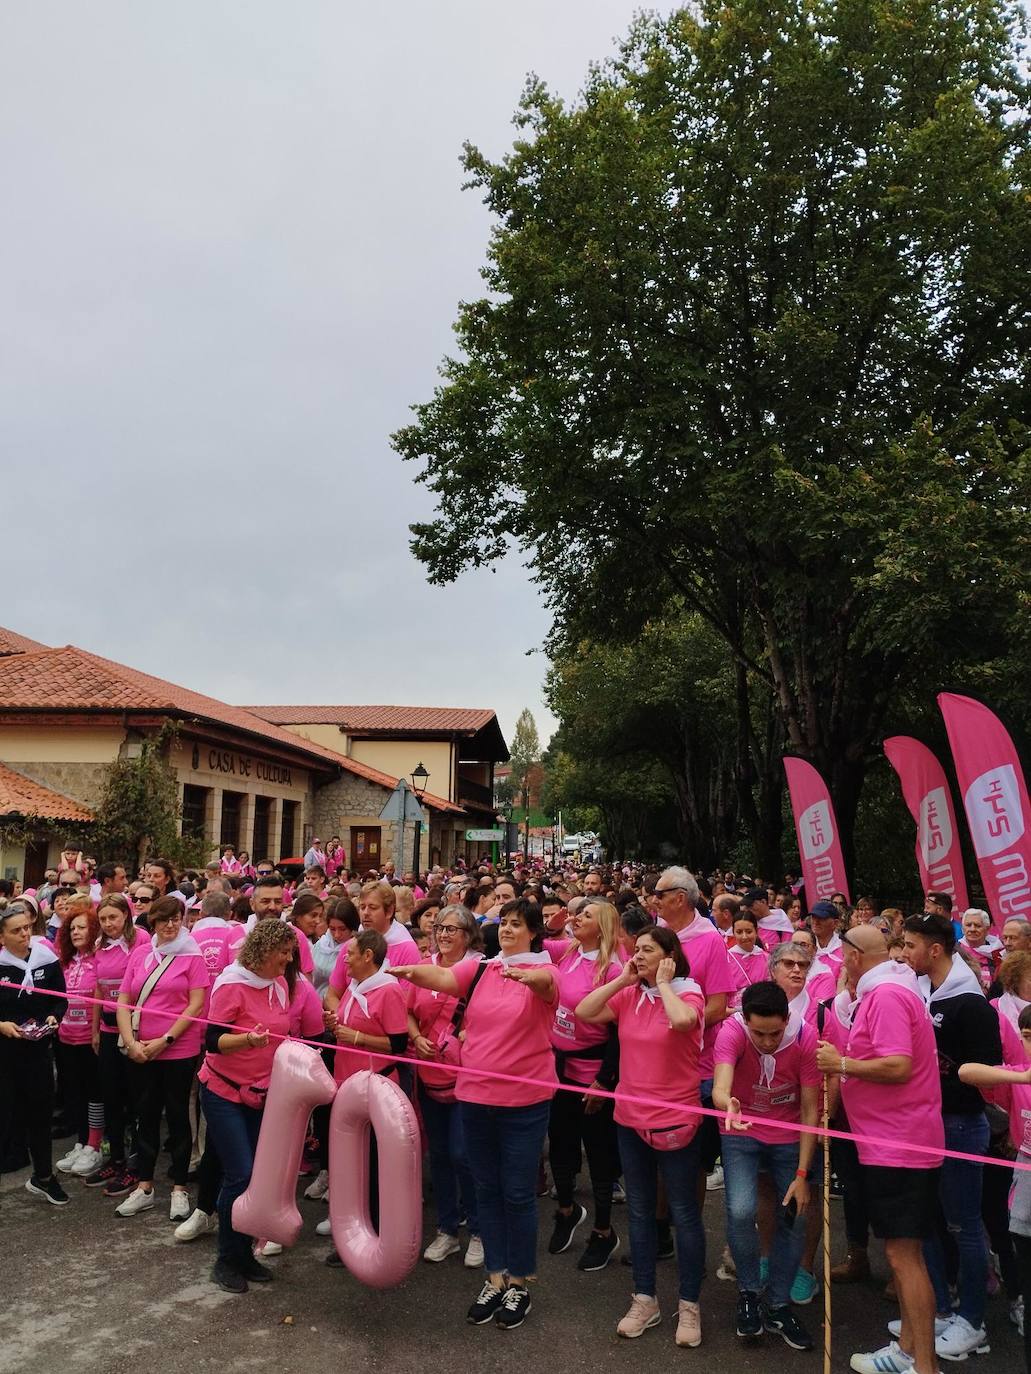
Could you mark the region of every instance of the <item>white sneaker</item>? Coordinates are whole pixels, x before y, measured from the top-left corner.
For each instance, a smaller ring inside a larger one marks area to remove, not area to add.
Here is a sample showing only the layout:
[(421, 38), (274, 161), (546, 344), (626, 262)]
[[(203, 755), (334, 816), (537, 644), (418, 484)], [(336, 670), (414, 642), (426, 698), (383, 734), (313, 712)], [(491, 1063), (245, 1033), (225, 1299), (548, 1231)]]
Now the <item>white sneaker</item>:
[[(936, 1340), (943, 1333), (950, 1324), (952, 1319), (948, 1317), (935, 1316), (934, 1323), (934, 1334)], [(893, 1337), (897, 1340), (901, 1333), (902, 1321), (899, 1319), (887, 1322), (887, 1328)]]
[(169, 1214), (170, 1221), (183, 1222), (191, 1216), (192, 1211), (189, 1196), (184, 1190), (174, 1188), (171, 1194)]
[(463, 1262), (465, 1267), (474, 1268), (481, 1268), (484, 1264), (485, 1258), (482, 1240), (479, 1236), (470, 1236)]
[(72, 1149), (65, 1154), (56, 1164), (56, 1168), (61, 1172), (70, 1173), (74, 1164), (79, 1158), (86, 1147), (82, 1143), (76, 1142)]
[(458, 1237), (439, 1230), (436, 1236), (425, 1249), (423, 1253), (423, 1259), (430, 1262), (438, 1263), (460, 1250), (460, 1245)]
[(256, 1258), (266, 1258), (276, 1256), (282, 1254), (284, 1247), (280, 1244), (270, 1240), (266, 1240), (261, 1244), (255, 1246), (254, 1251)]
[(983, 1354), (991, 1353), (985, 1327), (976, 1329), (965, 1319), (958, 1314), (954, 1314), (945, 1331), (935, 1339), (935, 1352), (940, 1358), (952, 1361), (965, 1361), (970, 1353)]
[(722, 1165), (718, 1163), (714, 1166), (713, 1171), (707, 1176), (706, 1183), (706, 1191), (720, 1191), (724, 1190), (724, 1171)]
[(316, 1229), (316, 1234), (320, 1236), (330, 1236), (332, 1233), (331, 1219), (327, 1218), (317, 1224)]
[(141, 1187), (136, 1187), (115, 1209), (116, 1214), (122, 1217), (131, 1217), (143, 1211), (154, 1207), (155, 1201), (153, 1189), (146, 1191)]
[(913, 1358), (904, 1352), (894, 1340), (886, 1346), (874, 1352), (853, 1354), (850, 1359), (850, 1367), (858, 1374), (909, 1374), (913, 1367)]
[(68, 1172), (76, 1176), (84, 1177), (90, 1174), (100, 1167), (103, 1157), (100, 1151), (87, 1145), (81, 1151)]
[(1020, 1335), (1024, 1336), (1024, 1302), (1022, 1296), (1009, 1304), (1009, 1318), (1011, 1322), (1017, 1329)]
[(209, 1230), (214, 1218), (197, 1207), (187, 1219), (174, 1229), (174, 1236), (177, 1241), (185, 1242), (192, 1241), (198, 1238)]
[(304, 1189), (303, 1196), (310, 1200), (321, 1200), (327, 1195), (329, 1188), (329, 1175), (327, 1170), (321, 1170), (314, 1181)]

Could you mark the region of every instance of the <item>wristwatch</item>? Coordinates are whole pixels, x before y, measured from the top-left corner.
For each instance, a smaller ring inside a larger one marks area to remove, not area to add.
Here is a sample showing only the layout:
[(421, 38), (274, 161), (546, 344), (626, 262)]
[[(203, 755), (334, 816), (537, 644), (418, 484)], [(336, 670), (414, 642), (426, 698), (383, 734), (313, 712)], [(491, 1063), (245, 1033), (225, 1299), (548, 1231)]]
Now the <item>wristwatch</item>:
[(170, 1046), (175, 1043), (175, 1037), (170, 1034), (166, 1034), (165, 1039), (166, 1045)]

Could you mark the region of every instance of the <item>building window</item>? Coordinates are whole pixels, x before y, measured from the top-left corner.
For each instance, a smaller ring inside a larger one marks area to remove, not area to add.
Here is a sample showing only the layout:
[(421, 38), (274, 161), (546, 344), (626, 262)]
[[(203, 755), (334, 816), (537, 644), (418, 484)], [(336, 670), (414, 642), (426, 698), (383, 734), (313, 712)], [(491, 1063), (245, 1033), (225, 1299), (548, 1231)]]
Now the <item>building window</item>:
[(188, 838), (202, 838), (204, 834), (206, 809), (209, 789), (193, 785), (185, 785), (183, 790), (182, 811), (182, 834)]
[(279, 859), (295, 857), (294, 850), (294, 844), (296, 828), (296, 818), (297, 802), (284, 800), (282, 804), (282, 820)]
[(272, 799), (264, 796), (256, 796), (254, 800), (254, 824), (251, 859), (255, 864), (263, 859), (270, 857), (269, 834), (270, 812)]
[(222, 846), (231, 845), (239, 849), (239, 838), (242, 806), (244, 799), (244, 794), (225, 790), (223, 794), (219, 844)]

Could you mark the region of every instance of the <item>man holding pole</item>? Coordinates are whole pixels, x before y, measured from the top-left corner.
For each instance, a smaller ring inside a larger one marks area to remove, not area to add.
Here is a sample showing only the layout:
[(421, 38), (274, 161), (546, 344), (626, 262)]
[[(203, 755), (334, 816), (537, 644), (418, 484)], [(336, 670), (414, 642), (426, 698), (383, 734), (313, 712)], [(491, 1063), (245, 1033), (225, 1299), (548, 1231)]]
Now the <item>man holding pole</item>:
[[(858, 926), (842, 935), (845, 971), (856, 984), (856, 1007), (843, 1055), (831, 1042), (821, 1039), (816, 1057), (819, 1070), (840, 1077), (842, 1099), (857, 1145), (863, 1191), (873, 1233), (884, 1241), (902, 1312), (899, 1338), (876, 1352), (852, 1355), (851, 1368), (861, 1374), (937, 1374), (934, 1331), (935, 1297), (923, 1257), (923, 1242), (934, 1234), (944, 1139), (937, 1049), (931, 1020), (912, 969), (889, 958), (885, 938), (874, 926)], [(906, 1144), (931, 1147), (931, 1152), (903, 1149)]]

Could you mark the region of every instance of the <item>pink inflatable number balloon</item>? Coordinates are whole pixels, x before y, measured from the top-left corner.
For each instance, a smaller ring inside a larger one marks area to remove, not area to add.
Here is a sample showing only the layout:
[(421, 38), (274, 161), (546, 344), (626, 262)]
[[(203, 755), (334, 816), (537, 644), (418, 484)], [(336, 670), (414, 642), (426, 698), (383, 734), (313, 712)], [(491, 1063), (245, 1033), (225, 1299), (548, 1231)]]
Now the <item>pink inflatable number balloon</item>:
[[(420, 1132), (414, 1107), (399, 1087), (387, 1077), (363, 1069), (341, 1084), (331, 1111), (329, 1156), (330, 1190), (329, 1207), (333, 1240), (338, 1254), (354, 1276), (372, 1288), (388, 1288), (401, 1282), (417, 1263), (422, 1231)], [(378, 1152), (379, 1234), (372, 1227), (369, 1206), (369, 1125), (375, 1130)]]
[(250, 1183), (233, 1207), (233, 1224), (239, 1232), (290, 1246), (296, 1243), (303, 1222), (296, 1203), (296, 1183), (311, 1110), (332, 1100), (336, 1085), (317, 1051), (301, 1042), (285, 1041), (276, 1050)]

